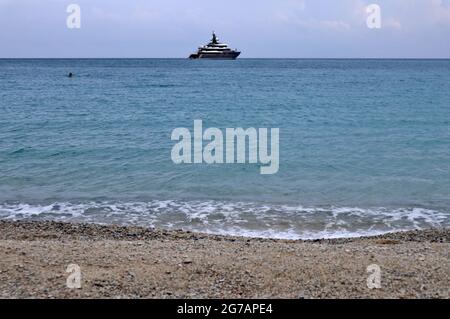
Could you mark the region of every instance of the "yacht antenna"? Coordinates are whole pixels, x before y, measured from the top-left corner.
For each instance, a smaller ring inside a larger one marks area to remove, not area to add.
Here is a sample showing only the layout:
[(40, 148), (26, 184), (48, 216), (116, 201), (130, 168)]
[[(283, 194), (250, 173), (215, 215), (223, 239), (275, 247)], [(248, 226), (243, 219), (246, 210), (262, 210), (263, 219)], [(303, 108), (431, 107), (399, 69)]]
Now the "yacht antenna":
[(218, 43), (217, 38), (214, 31), (212, 33), (213, 39), (212, 37), (212, 42), (213, 44), (217, 44)]

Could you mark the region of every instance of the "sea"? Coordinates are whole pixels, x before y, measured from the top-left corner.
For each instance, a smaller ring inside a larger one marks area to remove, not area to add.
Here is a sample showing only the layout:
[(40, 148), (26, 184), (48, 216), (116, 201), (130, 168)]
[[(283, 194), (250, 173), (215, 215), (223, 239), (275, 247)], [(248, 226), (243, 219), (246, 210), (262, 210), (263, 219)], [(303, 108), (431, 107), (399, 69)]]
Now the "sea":
[[(0, 220), (44, 220), (144, 226), (149, 228), (178, 229), (207, 233), (270, 238), (299, 239), (354, 237), (417, 229), (450, 227), (450, 60), (304, 59), (239, 59), (235, 61), (172, 59), (0, 59)], [(171, 157), (173, 129), (181, 127), (192, 129), (196, 119), (203, 120), (203, 128), (279, 128), (279, 172), (271, 175), (260, 174), (260, 164), (175, 164)]]

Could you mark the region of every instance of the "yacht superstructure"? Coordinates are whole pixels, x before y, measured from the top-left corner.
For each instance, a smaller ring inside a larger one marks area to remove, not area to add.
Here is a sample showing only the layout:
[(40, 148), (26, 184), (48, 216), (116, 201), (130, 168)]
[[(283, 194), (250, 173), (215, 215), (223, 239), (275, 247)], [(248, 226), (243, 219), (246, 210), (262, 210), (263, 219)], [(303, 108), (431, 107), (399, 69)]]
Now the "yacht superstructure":
[(234, 50), (230, 49), (227, 44), (220, 43), (215, 33), (213, 31), (211, 41), (207, 44), (201, 47), (199, 47), (197, 53), (192, 54), (188, 57), (191, 59), (229, 59), (234, 60), (239, 56), (241, 52)]

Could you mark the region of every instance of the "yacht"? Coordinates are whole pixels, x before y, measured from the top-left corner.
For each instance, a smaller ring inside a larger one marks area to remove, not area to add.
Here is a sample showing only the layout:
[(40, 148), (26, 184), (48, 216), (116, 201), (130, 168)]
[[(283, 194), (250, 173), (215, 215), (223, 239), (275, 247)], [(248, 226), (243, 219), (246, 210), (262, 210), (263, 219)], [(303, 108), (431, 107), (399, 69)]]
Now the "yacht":
[(215, 33), (213, 31), (211, 41), (207, 44), (201, 47), (199, 47), (197, 53), (192, 54), (188, 57), (191, 59), (225, 59), (234, 60), (239, 56), (241, 52), (234, 50), (230, 49), (227, 44), (220, 43)]

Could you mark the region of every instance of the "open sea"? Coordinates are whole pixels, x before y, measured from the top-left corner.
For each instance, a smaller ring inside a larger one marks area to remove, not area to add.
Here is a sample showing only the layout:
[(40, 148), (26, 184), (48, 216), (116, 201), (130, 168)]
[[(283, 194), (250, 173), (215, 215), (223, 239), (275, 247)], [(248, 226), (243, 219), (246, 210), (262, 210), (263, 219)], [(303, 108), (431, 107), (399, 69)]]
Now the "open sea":
[[(131, 225), (248, 236), (297, 239), (359, 236), (433, 227), (450, 227), (450, 60), (367, 60), (239, 59), (235, 61), (214, 61), (177, 59), (0, 59), (0, 219), (32, 219)], [(203, 119), (203, 127), (280, 128), (280, 168), (276, 175), (260, 175), (260, 164), (173, 164), (171, 157), (171, 132), (178, 127), (193, 128), (194, 119)], [(75, 73), (73, 78), (66, 77), (69, 72)]]

